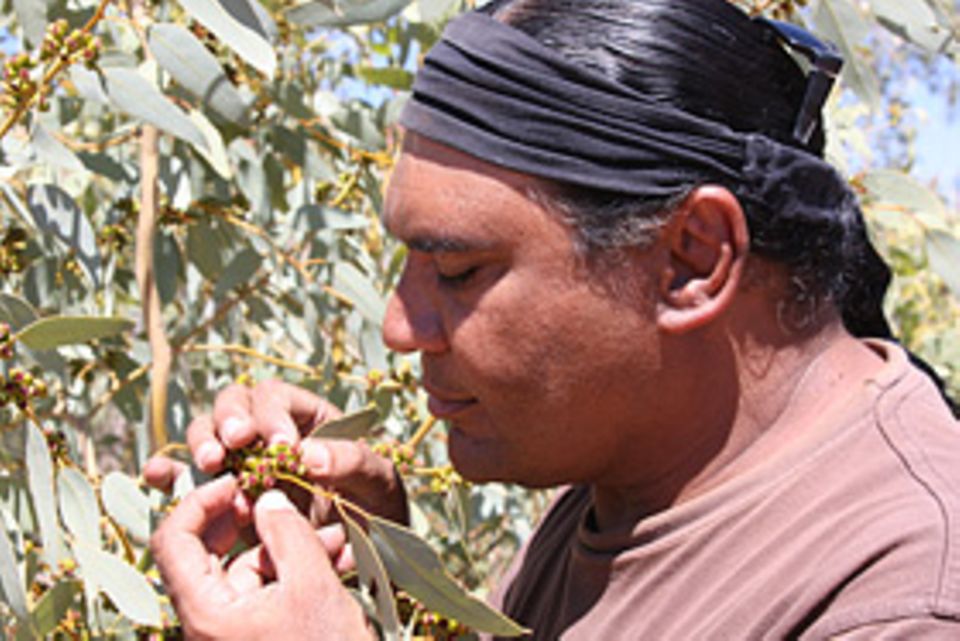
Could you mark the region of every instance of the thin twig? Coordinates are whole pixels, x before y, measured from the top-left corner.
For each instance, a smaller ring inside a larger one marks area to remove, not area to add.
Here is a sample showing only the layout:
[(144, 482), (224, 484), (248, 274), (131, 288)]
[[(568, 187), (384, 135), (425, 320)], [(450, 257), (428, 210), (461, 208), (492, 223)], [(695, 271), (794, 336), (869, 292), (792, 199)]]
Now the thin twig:
[(178, 351), (181, 353), (204, 352), (223, 352), (236, 354), (240, 354), (266, 362), (283, 368), (290, 369), (313, 376), (317, 374), (317, 370), (311, 367), (259, 352), (249, 347), (236, 344), (215, 345), (205, 344), (185, 346)]
[(435, 425), (437, 421), (436, 417), (430, 416), (423, 422), (416, 432), (404, 446), (415, 450)]

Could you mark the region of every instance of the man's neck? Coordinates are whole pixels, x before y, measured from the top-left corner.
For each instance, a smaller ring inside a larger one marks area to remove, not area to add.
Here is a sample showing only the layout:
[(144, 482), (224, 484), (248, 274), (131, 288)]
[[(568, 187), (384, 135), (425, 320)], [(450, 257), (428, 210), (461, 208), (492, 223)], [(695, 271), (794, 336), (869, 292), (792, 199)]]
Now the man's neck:
[(775, 458), (801, 443), (823, 437), (803, 427), (816, 424), (815, 418), (843, 399), (852, 385), (860, 384), (882, 365), (881, 358), (860, 341), (848, 335), (837, 321), (808, 339), (789, 346), (770, 347), (744, 340), (730, 353), (735, 362), (736, 381), (698, 380), (686, 402), (687, 414), (674, 419), (671, 450), (659, 458), (660, 471), (653, 479), (648, 476), (637, 483), (598, 483), (593, 486), (596, 525), (601, 529), (623, 526), (643, 515), (661, 511), (690, 500)]

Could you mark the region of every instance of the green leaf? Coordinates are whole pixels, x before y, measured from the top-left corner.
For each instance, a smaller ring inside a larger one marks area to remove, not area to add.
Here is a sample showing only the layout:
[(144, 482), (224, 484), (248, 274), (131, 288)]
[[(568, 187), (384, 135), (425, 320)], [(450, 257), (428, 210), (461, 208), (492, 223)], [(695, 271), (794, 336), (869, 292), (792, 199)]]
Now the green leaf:
[(904, 215), (908, 212), (913, 213), (922, 225), (929, 227), (942, 227), (946, 225), (947, 211), (943, 202), (935, 193), (907, 174), (899, 171), (891, 170), (878, 170), (867, 173), (862, 179), (862, 183), (869, 197), (875, 204), (905, 210)]
[(328, 5), (321, 2), (309, 2), (292, 7), (287, 11), (286, 16), (289, 21), (304, 27), (327, 26), (341, 27), (383, 21), (395, 15), (404, 9), (413, 0), (359, 0), (345, 1), (341, 0), (337, 5), (337, 9), (331, 9)]
[(933, 229), (926, 233), (926, 248), (930, 266), (944, 281), (956, 297), (960, 300), (960, 239), (942, 230)]
[(103, 69), (103, 75), (107, 94), (112, 104), (124, 113), (150, 124), (187, 142), (200, 149), (206, 149), (206, 140), (201, 132), (188, 116), (165, 97), (155, 85), (133, 69), (114, 67)]
[(150, 28), (148, 39), (149, 48), (158, 62), (176, 82), (196, 97), (223, 119), (241, 126), (247, 126), (249, 106), (229, 79), (213, 54), (188, 30), (178, 25), (167, 23), (159, 23)]
[(229, 244), (220, 231), (212, 227), (207, 221), (203, 220), (189, 227), (187, 231), (186, 251), (188, 259), (195, 265), (203, 276), (210, 281), (217, 281), (224, 267), (224, 256), (229, 248)]
[(63, 467), (57, 477), (58, 494), (61, 516), (67, 529), (77, 540), (95, 547), (101, 546), (100, 527), (100, 511), (95, 492), (82, 473), (72, 467)]
[(384, 297), (376, 290), (369, 277), (362, 273), (358, 268), (347, 262), (340, 262), (335, 268), (332, 286), (338, 291), (348, 297), (362, 316), (375, 325), (379, 327), (382, 322), (386, 307)]
[(355, 520), (348, 515), (344, 509), (339, 509), (340, 516), (346, 526), (348, 539), (351, 544), (361, 585), (364, 589), (376, 595), (377, 617), (384, 639), (392, 641), (400, 639), (400, 624), (390, 580), (371, 540)]
[(224, 269), (220, 276), (215, 289), (215, 298), (220, 299), (238, 286), (249, 282), (259, 269), (263, 259), (261, 255), (251, 248), (247, 248), (237, 254)]
[(314, 429), (309, 436), (314, 437), (336, 439), (347, 439), (354, 440), (368, 435), (371, 429), (380, 422), (380, 416), (376, 407), (371, 406), (322, 424)]
[(132, 328), (133, 322), (125, 318), (113, 317), (69, 316), (53, 316), (39, 319), (21, 330), (18, 334), (18, 339), (28, 347), (39, 350), (52, 349), (66, 345), (75, 344), (118, 335)]
[(38, 46), (42, 40), (47, 26), (50, 0), (13, 0), (13, 8), (16, 14), (18, 21), (22, 27), (27, 41), (31, 46)]
[(173, 235), (158, 229), (154, 236), (154, 269), (155, 279), (160, 299), (163, 304), (168, 304), (175, 299), (180, 275), (182, 268), (182, 261), (179, 247)]
[(75, 251), (78, 259), (95, 285), (99, 289), (101, 278), (101, 262), (95, 234), (89, 221), (71, 196), (58, 186), (50, 184), (28, 186), (27, 195), (27, 206), (38, 229), (52, 234)]
[(4, 601), (21, 621), (27, 621), (27, 599), (24, 587), (24, 580), (19, 568), (15, 551), (13, 544), (9, 537), (4, 523), (4, 519), (0, 519), (0, 592)]
[(483, 601), (469, 594), (447, 573), (438, 555), (419, 537), (409, 529), (372, 515), (369, 521), (369, 533), (387, 569), (392, 581), (412, 595), (426, 607), (449, 618), (454, 618), (470, 628), (500, 636), (517, 636), (529, 632), (491, 607)]
[(870, 0), (871, 8), (879, 23), (896, 35), (923, 48), (930, 53), (938, 53), (950, 37), (950, 32), (939, 24), (936, 13), (925, 0)]
[(407, 90), (412, 87), (414, 77), (412, 73), (404, 69), (396, 67), (383, 68), (383, 67), (362, 66), (357, 71), (358, 76), (367, 82), (371, 84), (387, 86), (396, 89)]
[[(35, 321), (38, 317), (37, 313), (28, 302), (18, 297), (7, 294), (0, 294), (0, 322), (5, 322), (10, 325), (14, 333)], [(51, 372), (61, 372), (65, 366), (65, 361), (57, 352), (42, 351), (34, 352), (24, 345), (30, 357), (42, 367)]]
[(134, 479), (123, 473), (115, 471), (108, 474), (104, 479), (101, 486), (101, 496), (106, 513), (131, 536), (135, 542), (143, 544), (148, 541), (150, 534), (150, 506), (148, 497), (142, 492)]
[(33, 502), (41, 537), (44, 558), (51, 567), (56, 568), (60, 562), (69, 558), (67, 551), (61, 536), (59, 523), (57, 517), (56, 500), (54, 492), (54, 477), (52, 463), (46, 440), (40, 429), (30, 422), (26, 426), (27, 431), (25, 457), (26, 461), (28, 485)]
[(38, 123), (33, 130), (32, 145), (38, 156), (45, 164), (73, 171), (86, 171), (85, 167), (78, 157), (62, 143), (58, 140), (44, 127)]
[(189, 14), (214, 34), (241, 58), (268, 77), (272, 77), (276, 70), (277, 61), (275, 52), (262, 23), (250, 0), (179, 0)]
[(31, 625), (34, 638), (45, 638), (53, 633), (69, 609), (77, 604), (77, 597), (81, 592), (81, 584), (75, 580), (61, 580), (43, 594), (30, 614)]
[(813, 20), (821, 36), (837, 45), (846, 61), (842, 73), (843, 77), (853, 91), (875, 112), (879, 107), (881, 98), (878, 79), (860, 51), (869, 32), (869, 28), (855, 6), (848, 0), (821, 0), (814, 15)]
[(103, 592), (124, 616), (140, 626), (160, 627), (162, 623), (161, 611), (157, 595), (145, 577), (133, 567), (114, 555), (83, 543), (79, 541), (75, 549), (79, 566), (84, 580)]

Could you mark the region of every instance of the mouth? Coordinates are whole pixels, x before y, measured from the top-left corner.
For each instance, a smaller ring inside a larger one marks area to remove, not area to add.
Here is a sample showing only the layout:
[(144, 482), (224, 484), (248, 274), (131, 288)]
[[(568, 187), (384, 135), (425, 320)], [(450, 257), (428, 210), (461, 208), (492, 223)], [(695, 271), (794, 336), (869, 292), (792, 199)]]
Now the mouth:
[(449, 419), (454, 418), (474, 407), (477, 403), (477, 399), (436, 389), (428, 385), (423, 385), (428, 394), (428, 410), (435, 416), (440, 419)]

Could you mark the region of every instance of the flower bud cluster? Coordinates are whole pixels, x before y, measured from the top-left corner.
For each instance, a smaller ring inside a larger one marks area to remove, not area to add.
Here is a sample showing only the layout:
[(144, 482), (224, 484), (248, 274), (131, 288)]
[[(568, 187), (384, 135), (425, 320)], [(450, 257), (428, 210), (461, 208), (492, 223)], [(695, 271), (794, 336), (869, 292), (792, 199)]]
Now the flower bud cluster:
[(796, 14), (800, 7), (808, 5), (808, 0), (780, 0), (771, 10), (771, 17), (780, 20), (788, 20)]
[(37, 66), (37, 62), (29, 55), (25, 53), (20, 53), (8, 59), (4, 65), (2, 74), (3, 106), (9, 108), (14, 108), (22, 101), (33, 96), (37, 89), (37, 82), (34, 70)]
[(45, 397), (48, 392), (46, 384), (42, 379), (36, 378), (29, 372), (21, 368), (11, 368), (6, 376), (0, 375), (0, 405), (15, 405), (21, 410), (26, 409), (32, 399)]
[(6, 323), (0, 323), (0, 359), (5, 360), (9, 360), (14, 356), (15, 350), (15, 338), (12, 333), (10, 326)]
[(109, 224), (102, 227), (100, 231), (101, 242), (112, 251), (118, 252), (123, 250), (132, 240), (132, 236), (129, 230), (121, 224)]
[(373, 452), (391, 460), (401, 475), (406, 475), (412, 472), (416, 463), (414, 450), (409, 446), (398, 443), (381, 442), (373, 445), (371, 448)]
[(66, 20), (60, 19), (49, 25), (40, 49), (39, 60), (44, 63), (51, 62), (59, 59), (69, 63), (81, 62), (90, 67), (95, 64), (102, 50), (102, 44), (99, 38), (81, 30), (70, 31)]
[[(61, 18), (48, 26), (37, 57), (22, 52), (8, 59), (4, 65), (2, 73), (3, 106), (11, 110), (29, 100), (41, 89), (42, 67), (60, 62), (65, 66), (81, 62), (89, 67), (94, 67), (102, 50), (102, 44), (99, 38), (81, 30), (70, 31), (67, 21)], [(41, 95), (37, 104), (42, 111), (49, 107), (45, 96)]]
[(26, 266), (27, 236), (24, 229), (16, 227), (10, 227), (0, 242), (0, 273), (5, 275), (22, 272)]
[(302, 462), (300, 448), (284, 443), (266, 445), (261, 440), (253, 445), (228, 452), (224, 468), (237, 476), (241, 490), (251, 499), (255, 499), (268, 490), (276, 486), (280, 479), (278, 475), (287, 475), (302, 478), (307, 474), (306, 465)]
[(448, 466), (437, 468), (432, 471), (432, 475), (429, 485), (431, 492), (441, 494), (449, 492), (452, 487), (464, 484), (463, 478), (457, 473), (453, 467), (448, 465)]

